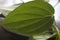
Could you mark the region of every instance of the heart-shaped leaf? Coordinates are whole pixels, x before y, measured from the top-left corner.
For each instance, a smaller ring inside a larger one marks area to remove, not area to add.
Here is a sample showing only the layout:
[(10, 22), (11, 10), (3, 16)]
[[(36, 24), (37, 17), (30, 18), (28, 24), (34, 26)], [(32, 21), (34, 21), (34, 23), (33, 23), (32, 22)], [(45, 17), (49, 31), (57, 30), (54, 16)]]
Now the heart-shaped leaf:
[(42, 1), (38, 2), (39, 1), (32, 1), (30, 2), (24, 3), (20, 6), (15, 9), (15, 10), (10, 13), (9, 14), (2, 23), (7, 29), (20, 33), (33, 35), (36, 34), (41, 34), (49, 30), (49, 29), (52, 25), (54, 20), (53, 16), (54, 12), (54, 10), (52, 6), (46, 2)]

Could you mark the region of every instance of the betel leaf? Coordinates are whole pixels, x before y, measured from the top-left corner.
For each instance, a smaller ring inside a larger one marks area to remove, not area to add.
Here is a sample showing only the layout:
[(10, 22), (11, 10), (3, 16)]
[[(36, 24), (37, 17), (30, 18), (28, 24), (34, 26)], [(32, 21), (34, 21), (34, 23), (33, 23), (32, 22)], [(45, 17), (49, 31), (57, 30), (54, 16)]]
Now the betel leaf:
[(52, 25), (54, 20), (53, 16), (54, 12), (54, 10), (52, 6), (46, 2), (42, 1), (40, 2), (36, 1), (32, 1), (30, 2), (24, 3), (18, 7), (13, 11), (10, 13), (9, 14), (2, 23), (2, 25), (4, 25), (7, 29), (17, 32), (17, 33), (28, 34), (34, 35), (35, 34), (41, 34), (47, 31), (48, 29), (49, 31), (49, 29)]

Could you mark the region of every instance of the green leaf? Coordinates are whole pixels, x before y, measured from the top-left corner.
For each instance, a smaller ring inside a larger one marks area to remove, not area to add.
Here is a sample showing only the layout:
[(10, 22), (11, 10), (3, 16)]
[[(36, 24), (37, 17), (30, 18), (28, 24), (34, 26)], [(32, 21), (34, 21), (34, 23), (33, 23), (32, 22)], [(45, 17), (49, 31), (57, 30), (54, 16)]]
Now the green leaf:
[(30, 2), (24, 3), (20, 6), (15, 9), (15, 10), (10, 13), (9, 14), (2, 23), (2, 25), (3, 25), (8, 29), (18, 33), (27, 34), (33, 35), (37, 34), (41, 34), (44, 33), (49, 30), (49, 29), (52, 25), (54, 20), (53, 16), (54, 12), (54, 10), (52, 6), (46, 2), (42, 1), (40, 2), (36, 1), (32, 1)]
[(51, 35), (49, 34), (45, 34), (39, 35), (35, 35), (32, 37), (36, 40), (47, 40), (56, 35), (56, 33), (55, 33)]

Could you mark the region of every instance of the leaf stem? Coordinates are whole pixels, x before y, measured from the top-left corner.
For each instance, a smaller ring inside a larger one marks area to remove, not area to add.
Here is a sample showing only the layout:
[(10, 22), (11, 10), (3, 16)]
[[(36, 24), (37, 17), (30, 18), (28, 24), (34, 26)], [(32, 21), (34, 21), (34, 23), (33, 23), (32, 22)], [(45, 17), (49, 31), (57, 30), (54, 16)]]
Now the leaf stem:
[(54, 23), (54, 26), (52, 27), (54, 27), (57, 34), (57, 40), (60, 40), (60, 33), (58, 27), (57, 28), (56, 23)]

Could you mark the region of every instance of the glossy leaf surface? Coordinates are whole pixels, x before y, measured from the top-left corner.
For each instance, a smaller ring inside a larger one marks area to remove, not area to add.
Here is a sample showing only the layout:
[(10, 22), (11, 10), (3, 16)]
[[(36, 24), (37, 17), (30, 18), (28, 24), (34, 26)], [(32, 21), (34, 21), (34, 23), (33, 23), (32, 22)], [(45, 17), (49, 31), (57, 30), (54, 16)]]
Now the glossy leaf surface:
[(54, 20), (53, 16), (54, 12), (54, 10), (52, 6), (46, 2), (42, 1), (40, 2), (36, 1), (32, 1), (30, 2), (24, 3), (18, 7), (8, 15), (2, 23), (2, 25), (3, 25), (8, 29), (14, 31), (18, 33), (27, 34), (33, 35), (37, 34), (41, 34), (49, 30), (49, 29), (52, 25)]

